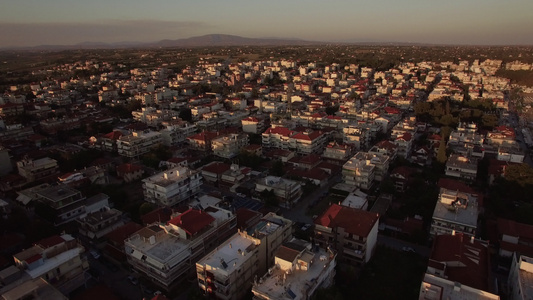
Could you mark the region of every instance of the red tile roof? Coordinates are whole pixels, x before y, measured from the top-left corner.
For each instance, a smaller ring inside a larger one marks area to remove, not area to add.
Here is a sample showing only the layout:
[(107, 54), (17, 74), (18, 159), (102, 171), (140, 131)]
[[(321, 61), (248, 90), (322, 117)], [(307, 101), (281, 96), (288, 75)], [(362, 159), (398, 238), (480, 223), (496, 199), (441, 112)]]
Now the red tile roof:
[(172, 214), (172, 210), (169, 208), (163, 207), (162, 209), (161, 207), (141, 216), (141, 219), (144, 225), (152, 224), (153, 223), (158, 222), (165, 223), (171, 219)]
[(230, 169), (231, 165), (221, 162), (214, 162), (203, 167), (202, 170), (203, 171), (209, 172), (217, 174), (221, 174), (225, 172)]
[(47, 249), (48, 248), (59, 244), (65, 242), (65, 240), (58, 235), (56, 235), (40, 240), (34, 245), (37, 245), (43, 248), (43, 249)]
[(497, 222), (498, 226), (498, 233), (515, 237), (519, 237), (521, 239), (525, 239), (533, 241), (533, 226), (521, 223), (516, 222), (508, 219), (498, 218)]
[(217, 137), (218, 137), (218, 133), (214, 132), (203, 132), (187, 137), (187, 139), (194, 140), (198, 140), (206, 142), (206, 141), (210, 141)]
[(249, 224), (255, 219), (260, 220), (263, 215), (260, 212), (254, 211), (244, 207), (240, 207), (236, 212), (237, 223), (237, 227), (240, 229), (247, 229), (247, 227), (252, 225), (254, 224)]
[(316, 139), (322, 135), (322, 132), (318, 131), (314, 131), (310, 132), (299, 132), (291, 137), (295, 139), (306, 140), (311, 141)]
[(108, 139), (117, 140), (121, 137), (123, 136), (122, 132), (118, 131), (111, 131), (113, 132), (104, 135), (103, 137)]
[(459, 191), (466, 193), (473, 194), (478, 194), (476, 191), (462, 182), (453, 179), (445, 178), (440, 178), (438, 184), (439, 188), (444, 188), (448, 190)]
[(294, 133), (293, 131), (285, 127), (278, 127), (272, 128), (273, 127), (269, 128), (265, 131), (265, 134), (275, 134), (282, 135), (288, 137), (292, 136)]
[(335, 204), (332, 204), (320, 217), (315, 220), (315, 224), (321, 225), (329, 228), (338, 227), (344, 228), (346, 232), (354, 234), (358, 236), (367, 237), (374, 226), (379, 219), (379, 215), (374, 213), (354, 208), (347, 207)]
[(375, 146), (380, 149), (395, 150), (398, 146), (391, 142), (387, 140), (382, 140), (384, 141), (377, 142)]
[(211, 223), (216, 220), (210, 215), (202, 211), (196, 210), (191, 208), (185, 212), (170, 220), (168, 223), (172, 224), (186, 231), (188, 234), (193, 235), (200, 231)]
[(116, 170), (118, 174), (122, 174), (136, 172), (143, 169), (142, 168), (142, 167), (138, 165), (132, 164), (126, 163), (128, 164), (122, 164), (116, 167)]
[[(430, 261), (432, 260), (436, 262), (447, 263), (445, 274), (450, 281), (455, 281), (468, 286), (487, 291), (488, 285), (489, 259), (488, 246), (482, 243), (478, 240), (473, 240), (469, 237), (459, 232), (454, 235), (438, 235), (435, 239), (430, 257)], [(452, 262), (460, 262), (461, 266), (457, 266), (450, 264)]]
[(387, 114), (399, 114), (402, 112), (399, 109), (391, 107), (385, 107), (384, 109)]
[(110, 241), (111, 241), (117, 245), (122, 245), (124, 244), (124, 240), (126, 239), (133, 234), (143, 228), (142, 226), (138, 224), (133, 222), (129, 222), (122, 226), (117, 228), (106, 235), (106, 238)]
[(25, 262), (28, 264), (30, 264), (42, 258), (41, 254), (36, 254), (26, 259)]

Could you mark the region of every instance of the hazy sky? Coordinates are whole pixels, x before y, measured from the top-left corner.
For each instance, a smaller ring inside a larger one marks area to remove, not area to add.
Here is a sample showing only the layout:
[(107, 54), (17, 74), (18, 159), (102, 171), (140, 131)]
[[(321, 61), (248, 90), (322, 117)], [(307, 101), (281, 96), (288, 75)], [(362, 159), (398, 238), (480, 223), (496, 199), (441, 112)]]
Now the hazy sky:
[(413, 42), (447, 44), (523, 44), (533, 45), (533, 0), (370, 0), (366, 1), (350, 0), (141, 0), (0, 0), (0, 47), (13, 46), (27, 46), (47, 44), (74, 44), (84, 42), (115, 42), (134, 41), (149, 42), (164, 39), (175, 39), (215, 33), (257, 38), (267, 37), (294, 38), (317, 41), (365, 41), (388, 42)]

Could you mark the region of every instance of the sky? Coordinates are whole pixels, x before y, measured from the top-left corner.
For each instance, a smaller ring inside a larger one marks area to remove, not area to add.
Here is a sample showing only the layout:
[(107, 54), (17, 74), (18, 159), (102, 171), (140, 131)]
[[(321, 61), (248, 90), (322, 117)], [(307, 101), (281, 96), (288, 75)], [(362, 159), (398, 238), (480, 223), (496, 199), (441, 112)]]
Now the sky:
[(314, 41), (343, 42), (399, 42), (443, 44), (494, 45), (533, 45), (533, 0), (367, 0), (171, 0), (0, 0), (0, 47), (50, 45), (70, 45), (87, 42), (154, 42), (164, 39), (177, 39), (210, 34), (229, 34), (252, 38), (293, 38)]

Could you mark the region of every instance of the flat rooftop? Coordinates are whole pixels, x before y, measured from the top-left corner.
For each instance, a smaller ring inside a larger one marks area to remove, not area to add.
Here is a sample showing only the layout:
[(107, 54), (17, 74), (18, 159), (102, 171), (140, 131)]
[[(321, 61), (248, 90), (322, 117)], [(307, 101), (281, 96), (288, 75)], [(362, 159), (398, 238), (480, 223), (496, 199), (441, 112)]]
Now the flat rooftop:
[[(191, 253), (188, 251), (190, 242), (186, 240), (182, 239), (175, 235), (167, 233), (159, 236), (155, 238), (154, 243), (150, 243), (150, 237), (157, 234), (150, 229), (151, 228), (145, 227), (133, 235), (128, 239), (125, 242), (130, 244), (134, 250), (131, 255), (135, 258), (141, 260), (145, 255), (145, 261), (156, 266), (162, 266), (167, 263), (171, 267), (177, 264), (188, 257)], [(182, 255), (184, 253), (187, 255)]]
[(62, 184), (63, 185), (52, 186), (48, 188), (41, 190), (35, 192), (42, 197), (43, 197), (55, 202), (71, 197), (72, 197), (77, 195), (81, 193), (77, 190), (66, 185)]
[(477, 205), (470, 204), (465, 208), (460, 207), (456, 209), (451, 206), (438, 201), (434, 210), (433, 217), (435, 219), (439, 219), (444, 220), (449, 222), (453, 222), (466, 225), (473, 227), (477, 227), (478, 211)]
[(252, 239), (244, 237), (241, 234), (237, 233), (229, 239), (199, 261), (198, 264), (206, 266), (206, 270), (216, 270), (216, 271), (226, 275), (231, 274), (234, 270), (239, 268), (246, 260), (250, 258), (252, 254), (248, 253), (255, 249), (256, 245)]
[(147, 183), (150, 183), (165, 187), (187, 178), (193, 174), (197, 172), (190, 169), (186, 167), (179, 166), (159, 173), (145, 179), (143, 181)]
[(484, 300), (500, 300), (499, 296), (463, 285), (426, 273), (422, 282), (418, 300), (433, 300), (438, 299), (461, 300), (469, 300), (473, 299)]
[(520, 264), (520, 269), (519, 276), (520, 284), (522, 288), (523, 299), (532, 299), (533, 297), (533, 258), (528, 257), (524, 256), (520, 256), (521, 261)]
[(11, 300), (25, 299), (48, 300), (66, 300), (69, 299), (43, 279), (38, 278), (33, 280), (27, 281), (21, 284), (7, 292), (1, 295), (0, 299)]
[(272, 271), (264, 275), (253, 287), (253, 291), (264, 295), (268, 295), (270, 299), (306, 299), (306, 291), (315, 289), (317, 285), (322, 284), (323, 277), (323, 273), (331, 271), (328, 267), (334, 260), (335, 256), (330, 255), (325, 249), (319, 249), (318, 252), (305, 251), (300, 259), (306, 260), (312, 260), (313, 262), (307, 271), (301, 270), (296, 270), (288, 275), (282, 270), (276, 267), (271, 268)]

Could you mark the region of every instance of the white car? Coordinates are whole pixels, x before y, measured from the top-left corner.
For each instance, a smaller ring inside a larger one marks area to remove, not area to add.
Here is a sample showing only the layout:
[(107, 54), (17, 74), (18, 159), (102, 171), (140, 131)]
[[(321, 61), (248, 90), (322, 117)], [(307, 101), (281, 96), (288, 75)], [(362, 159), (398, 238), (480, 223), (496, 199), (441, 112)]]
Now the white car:
[(312, 227), (312, 224), (306, 224), (302, 226), (301, 229), (303, 231), (305, 231)]
[(412, 247), (404, 247), (406, 246), (402, 247), (402, 250), (405, 252), (417, 253), (416, 252)]
[(100, 258), (100, 254), (96, 251), (95, 250), (91, 250), (90, 253), (95, 259), (99, 259)]
[(245, 194), (241, 193), (237, 193), (236, 195), (242, 198), (245, 198), (247, 196)]

